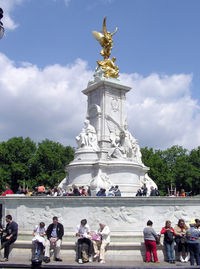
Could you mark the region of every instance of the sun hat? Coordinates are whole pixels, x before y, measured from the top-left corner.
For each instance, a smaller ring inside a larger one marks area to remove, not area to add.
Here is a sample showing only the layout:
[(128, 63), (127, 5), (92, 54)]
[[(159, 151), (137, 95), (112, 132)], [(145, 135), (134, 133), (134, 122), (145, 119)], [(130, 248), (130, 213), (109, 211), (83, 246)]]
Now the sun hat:
[(191, 225), (195, 225), (196, 223), (194, 219), (192, 220), (191, 220), (189, 224)]

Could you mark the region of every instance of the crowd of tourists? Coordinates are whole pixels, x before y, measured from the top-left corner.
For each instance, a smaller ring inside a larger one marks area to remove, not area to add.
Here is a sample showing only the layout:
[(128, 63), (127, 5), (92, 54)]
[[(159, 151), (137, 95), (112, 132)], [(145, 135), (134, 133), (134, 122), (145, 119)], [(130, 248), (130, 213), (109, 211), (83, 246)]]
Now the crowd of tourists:
[[(188, 227), (183, 219), (179, 219), (178, 223), (176, 224), (174, 228), (171, 225), (171, 221), (167, 220), (158, 235), (153, 228), (153, 222), (149, 219), (146, 226), (143, 231), (144, 237), (144, 242), (146, 250), (146, 261), (147, 263), (151, 261), (151, 253), (153, 257), (153, 262), (159, 263), (157, 252), (157, 246), (160, 242), (160, 236), (164, 234), (163, 243), (166, 250), (167, 260), (170, 263), (175, 263), (175, 242), (178, 255), (178, 260), (183, 263), (190, 261), (190, 265), (194, 265), (195, 260), (197, 265), (200, 265), (200, 249), (199, 245), (200, 229), (200, 219), (191, 220)], [(110, 229), (105, 223), (99, 223), (99, 229), (96, 231), (91, 231), (86, 219), (82, 219), (75, 229), (75, 236), (77, 237), (76, 246), (76, 259), (78, 263), (97, 261), (101, 263), (105, 263), (105, 251), (110, 242)], [(54, 260), (58, 262), (63, 261), (60, 257), (60, 252), (64, 230), (63, 224), (58, 221), (58, 217), (54, 216), (51, 224), (46, 228), (45, 223), (41, 222), (34, 227), (32, 243), (33, 259), (35, 261), (43, 259), (45, 263), (50, 263), (50, 249), (54, 248)], [(4, 249), (4, 258), (0, 260), (4, 262), (8, 261), (9, 255), (10, 245), (16, 241), (18, 233), (18, 224), (12, 220), (12, 215), (7, 215), (5, 219), (7, 223), (6, 228), (0, 227), (1, 243), (1, 249)]]
[[(160, 193), (158, 189), (152, 186), (150, 187), (150, 191), (148, 191), (148, 189), (146, 185), (147, 184), (143, 184), (143, 186), (139, 189), (137, 190), (136, 197), (141, 197), (141, 196), (145, 197), (150, 196), (160, 196)], [(181, 191), (176, 191), (176, 187), (175, 190), (171, 191), (168, 189), (168, 194), (167, 192), (166, 196), (181, 197), (191, 196), (192, 192), (188, 192), (186, 193), (184, 189), (179, 190)]]
[[(148, 195), (148, 189), (145, 183), (141, 188), (137, 190), (136, 197), (141, 197), (139, 196), (147, 197)], [(157, 188), (155, 188), (152, 186), (150, 187), (150, 191), (149, 195), (152, 196), (160, 196), (160, 194)]]
[(166, 221), (165, 226), (161, 229), (160, 234), (157, 234), (153, 228), (153, 222), (150, 220), (148, 221), (146, 226), (143, 231), (146, 250), (146, 262), (151, 262), (151, 253), (153, 254), (153, 258), (155, 263), (159, 263), (157, 255), (157, 244), (159, 244), (160, 239), (160, 235), (164, 235), (163, 242), (166, 250), (167, 258), (169, 263), (175, 263), (175, 251), (174, 244), (176, 243), (177, 250), (178, 254), (178, 259), (183, 263), (190, 261), (190, 265), (194, 265), (195, 259), (198, 266), (200, 263), (200, 249), (199, 245), (200, 229), (200, 219), (191, 220), (188, 227), (183, 219), (179, 219), (178, 223), (175, 227), (171, 227), (171, 221)]
[[(41, 185), (35, 188), (35, 190), (30, 191), (28, 187), (24, 188), (24, 187), (19, 186), (18, 190), (14, 193), (10, 188), (9, 186), (6, 186), (6, 190), (0, 195), (3, 196), (14, 194), (29, 196), (55, 196), (53, 197), (60, 196), (91, 196), (91, 191), (90, 186), (83, 186), (77, 187), (74, 183), (71, 188), (67, 191), (64, 190), (60, 187), (54, 187), (53, 189), (47, 188), (46, 189), (44, 185)], [(117, 196), (121, 196), (121, 193), (118, 185), (114, 186), (113, 186), (108, 190), (101, 188), (96, 194), (96, 196), (110, 196), (108, 197)]]
[[(97, 260), (101, 263), (105, 263), (105, 248), (109, 245), (110, 241), (110, 230), (108, 226), (102, 223), (99, 223), (99, 229), (96, 231), (91, 231), (86, 219), (82, 219), (75, 229), (75, 235), (77, 238), (76, 246), (77, 252), (77, 262), (80, 264), (84, 262), (92, 262), (93, 260)], [(60, 257), (60, 252), (64, 230), (63, 224), (60, 223), (57, 216), (53, 216), (53, 221), (46, 229), (45, 222), (40, 222), (39, 225), (36, 225), (33, 230), (32, 249), (33, 255), (32, 260), (37, 261), (41, 259), (46, 263), (50, 263), (50, 251), (53, 247), (54, 251), (54, 261), (58, 262), (62, 262), (62, 259)], [(0, 261), (3, 262), (8, 262), (9, 256), (10, 246), (17, 240), (18, 230), (18, 224), (13, 220), (11, 215), (7, 215), (5, 219), (7, 223), (6, 228), (0, 227), (1, 243), (1, 249), (5, 248), (4, 249), (4, 257)]]
[(44, 185), (40, 185), (33, 190), (30, 190), (27, 186), (26, 188), (19, 186), (18, 190), (14, 193), (10, 188), (9, 186), (6, 186), (6, 190), (0, 195), (3, 196), (13, 194), (29, 196), (55, 196), (53, 197), (60, 196), (91, 196), (91, 191), (89, 186), (86, 187), (86, 188), (83, 186), (77, 187), (76, 185), (72, 185), (72, 188), (67, 192), (60, 187), (55, 187), (51, 189), (49, 188), (45, 188), (45, 186)]
[[(28, 196), (26, 197), (33, 196), (55, 196), (53, 197), (60, 196), (93, 196), (105, 196), (110, 197), (121, 196), (121, 192), (118, 185), (112, 186), (108, 189), (100, 188), (97, 192), (92, 194), (91, 191), (90, 186), (79, 186), (79, 187), (74, 184), (72, 186), (68, 191), (65, 190), (60, 187), (48, 188), (41, 184), (33, 190), (31, 190), (27, 187), (25, 187), (19, 186), (17, 191), (14, 193), (9, 186), (8, 187), (7, 185), (5, 190), (1, 195), (1, 196), (12, 195), (14, 194)], [(160, 196), (160, 194), (158, 189), (152, 186), (148, 189), (145, 183), (141, 188), (137, 190), (136, 197), (144, 197), (151, 196), (149, 197), (156, 196)], [(170, 196), (181, 197), (190, 196), (191, 192), (186, 193), (184, 189), (181, 189), (179, 193), (179, 191), (173, 191), (173, 194), (170, 194), (170, 190), (166, 196)]]

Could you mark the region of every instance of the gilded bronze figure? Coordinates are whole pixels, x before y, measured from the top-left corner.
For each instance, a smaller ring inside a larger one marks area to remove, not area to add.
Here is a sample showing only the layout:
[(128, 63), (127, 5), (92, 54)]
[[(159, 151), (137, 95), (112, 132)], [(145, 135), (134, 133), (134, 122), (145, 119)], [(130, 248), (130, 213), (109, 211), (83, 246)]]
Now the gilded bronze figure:
[(103, 56), (104, 60), (102, 61), (97, 61), (98, 65), (105, 71), (104, 74), (105, 77), (112, 77), (117, 78), (119, 73), (119, 69), (118, 66), (115, 65), (115, 62), (116, 58), (114, 57), (111, 59), (109, 58), (113, 47), (113, 40), (112, 36), (117, 32), (117, 26), (113, 33), (108, 32), (106, 26), (106, 17), (104, 17), (103, 24), (103, 30), (101, 34), (101, 32), (93, 31), (93, 35), (98, 42), (99, 40), (99, 42), (102, 47), (102, 49), (100, 53)]

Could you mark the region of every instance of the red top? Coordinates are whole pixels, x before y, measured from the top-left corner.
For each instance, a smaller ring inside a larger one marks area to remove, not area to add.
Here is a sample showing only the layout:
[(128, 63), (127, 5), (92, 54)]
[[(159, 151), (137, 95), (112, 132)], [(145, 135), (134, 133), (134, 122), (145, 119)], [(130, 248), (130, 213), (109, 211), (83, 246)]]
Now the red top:
[(1, 196), (6, 196), (8, 194), (14, 194), (12, 190), (9, 189), (5, 191)]
[(86, 196), (87, 194), (85, 190), (86, 189), (82, 189), (81, 193), (83, 195), (81, 196)]
[(45, 192), (45, 187), (42, 185), (38, 187), (38, 193), (42, 193)]
[[(168, 229), (167, 230), (164, 226), (161, 231), (161, 234), (164, 234)], [(170, 231), (173, 232), (174, 235), (176, 235), (176, 234), (173, 228), (171, 226)]]

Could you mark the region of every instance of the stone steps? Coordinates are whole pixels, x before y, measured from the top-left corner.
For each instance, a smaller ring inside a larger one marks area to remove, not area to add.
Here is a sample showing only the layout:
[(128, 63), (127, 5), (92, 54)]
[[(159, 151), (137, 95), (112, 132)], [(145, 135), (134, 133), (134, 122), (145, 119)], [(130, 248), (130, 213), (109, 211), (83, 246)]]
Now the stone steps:
[[(144, 243), (142, 242), (111, 242), (108, 248), (111, 250), (119, 250), (128, 249), (126, 250), (135, 249), (139, 249), (144, 248)], [(29, 241), (21, 240), (17, 240), (14, 244), (13, 248), (20, 248), (31, 249), (32, 245), (32, 243), (29, 239)], [(62, 249), (66, 250), (69, 249), (75, 249), (75, 243), (74, 241), (72, 242), (62, 242)]]
[[(129, 243), (136, 242), (143, 242), (143, 236), (141, 235), (135, 236), (137, 235), (130, 234), (124, 235), (114, 234), (112, 233), (111, 237), (111, 241), (114, 242), (131, 242)], [(29, 233), (18, 234), (18, 238), (17, 241), (27, 241), (31, 242), (33, 237), (32, 232), (27, 232)], [(77, 238), (74, 234), (70, 233), (65, 233), (65, 235), (63, 237), (63, 242), (76, 242)]]
[[(120, 260), (129, 261), (144, 261), (145, 257), (145, 247), (143, 242), (111, 242), (106, 252), (106, 260), (110, 261), (115, 260), (117, 260), (122, 261)], [(23, 257), (25, 256), (30, 258), (31, 260), (32, 254), (32, 244), (31, 240), (17, 240), (14, 244), (10, 255), (14, 258), (15, 257)], [(61, 249), (61, 257), (66, 257), (64, 258), (70, 261), (71, 260), (75, 260), (76, 255), (75, 250), (75, 241), (63, 241)], [(158, 251), (158, 256), (161, 261), (164, 260), (164, 246), (161, 244), (157, 247)]]
[[(107, 249), (106, 254), (106, 260), (110, 261), (114, 260), (121, 261), (144, 261), (145, 257), (145, 249), (143, 236), (139, 234), (134, 236), (131, 232), (127, 235), (115, 234), (112, 233), (111, 242)], [(11, 254), (14, 257), (23, 257), (24, 255), (30, 259), (31, 259), (32, 255), (32, 239), (33, 237), (31, 231), (26, 233), (19, 233), (17, 241), (14, 243)], [(73, 233), (67, 232), (63, 238), (61, 250), (61, 257), (63, 257), (69, 261), (71, 260), (74, 261), (76, 256), (76, 249), (75, 245), (77, 238)], [(157, 246), (158, 252), (158, 256), (161, 261), (164, 260), (164, 246), (161, 244)]]

